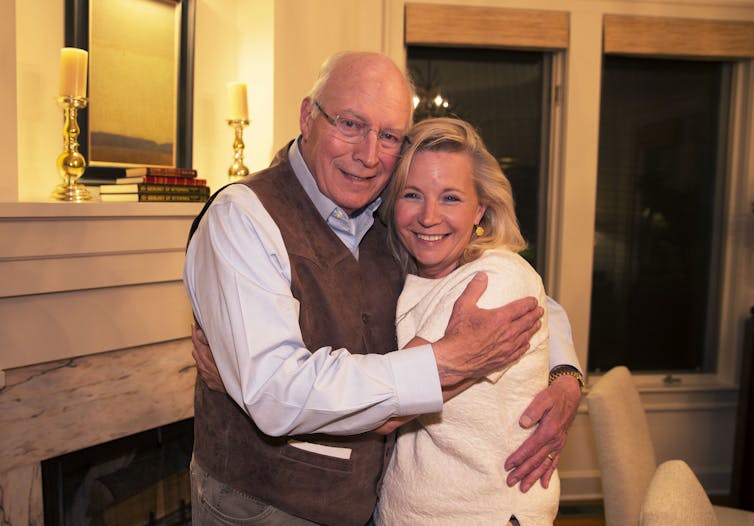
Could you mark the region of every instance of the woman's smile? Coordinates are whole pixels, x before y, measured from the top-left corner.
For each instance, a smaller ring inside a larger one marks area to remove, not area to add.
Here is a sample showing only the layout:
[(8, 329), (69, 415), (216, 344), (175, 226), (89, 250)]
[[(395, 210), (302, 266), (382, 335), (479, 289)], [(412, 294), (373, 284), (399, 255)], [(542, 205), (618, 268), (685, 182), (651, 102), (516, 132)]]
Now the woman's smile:
[(467, 153), (438, 151), (422, 151), (415, 156), (410, 167), (405, 187), (401, 193), (395, 207), (395, 223), (398, 236), (408, 251), (415, 258), (420, 276), (435, 278), (443, 277), (456, 268), (471, 237), (474, 226), (481, 220), (485, 207), (480, 204), (473, 180), (472, 162)]

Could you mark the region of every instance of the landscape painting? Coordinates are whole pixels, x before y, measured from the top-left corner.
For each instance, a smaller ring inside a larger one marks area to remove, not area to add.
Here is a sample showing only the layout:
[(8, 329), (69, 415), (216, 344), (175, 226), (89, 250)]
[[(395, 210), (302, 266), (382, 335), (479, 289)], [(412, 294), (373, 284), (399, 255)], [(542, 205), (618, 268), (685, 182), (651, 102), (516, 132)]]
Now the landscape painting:
[(176, 166), (176, 154), (178, 97), (178, 80), (180, 61), (181, 4), (175, 0), (89, 0), (89, 60), (90, 68), (88, 118), (88, 154), (90, 163), (95, 164)]

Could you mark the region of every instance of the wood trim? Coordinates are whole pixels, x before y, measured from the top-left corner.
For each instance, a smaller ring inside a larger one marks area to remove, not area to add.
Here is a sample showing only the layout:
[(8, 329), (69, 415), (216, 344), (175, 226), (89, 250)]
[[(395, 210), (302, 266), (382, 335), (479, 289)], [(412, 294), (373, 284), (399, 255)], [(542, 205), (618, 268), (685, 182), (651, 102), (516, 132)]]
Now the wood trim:
[(754, 57), (754, 22), (720, 21), (618, 15), (604, 15), (604, 52), (616, 54), (647, 55), (686, 58), (737, 59)]
[(558, 50), (567, 49), (569, 42), (569, 12), (552, 11), (423, 4), (408, 3), (405, 7), (405, 44), (411, 45), (498, 47), (546, 50)]

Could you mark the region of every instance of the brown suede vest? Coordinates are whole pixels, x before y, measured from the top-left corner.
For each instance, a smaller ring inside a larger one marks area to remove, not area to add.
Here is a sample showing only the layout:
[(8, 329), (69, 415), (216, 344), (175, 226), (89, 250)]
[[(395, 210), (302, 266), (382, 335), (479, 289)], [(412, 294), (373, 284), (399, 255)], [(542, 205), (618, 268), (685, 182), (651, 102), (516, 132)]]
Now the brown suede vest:
[[(385, 247), (385, 228), (377, 220), (360, 245), (359, 261), (355, 259), (322, 219), (296, 178), (288, 161), (286, 148), (279, 152), (271, 167), (244, 181), (257, 195), (280, 229), (291, 262), (293, 295), (300, 301), (300, 323), (305, 345), (311, 350), (326, 346), (348, 349), (352, 354), (383, 353), (396, 349), (394, 312), (398, 294), (402, 285), (399, 269)], [(347, 460), (312, 453), (287, 445), (289, 437), (273, 437), (263, 434), (254, 423), (227, 395), (211, 391), (198, 379), (195, 394), (195, 426), (194, 455), (201, 465), (216, 479), (238, 490), (263, 500), (287, 512), (321, 524), (336, 525), (364, 525), (374, 509), (383, 470), (389, 459), (393, 438), (370, 433), (346, 437), (315, 435), (294, 437), (298, 440), (352, 449), (351, 458)]]

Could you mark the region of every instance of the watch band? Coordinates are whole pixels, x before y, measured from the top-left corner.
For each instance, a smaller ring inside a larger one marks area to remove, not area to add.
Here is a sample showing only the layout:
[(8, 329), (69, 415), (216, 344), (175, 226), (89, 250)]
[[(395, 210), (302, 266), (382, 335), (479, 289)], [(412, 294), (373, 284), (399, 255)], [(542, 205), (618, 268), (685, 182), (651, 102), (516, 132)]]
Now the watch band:
[(565, 375), (572, 376), (576, 378), (582, 391), (585, 386), (585, 381), (584, 377), (580, 371), (574, 367), (570, 365), (559, 365), (550, 370), (549, 377), (548, 385), (553, 383), (554, 380), (561, 376)]

